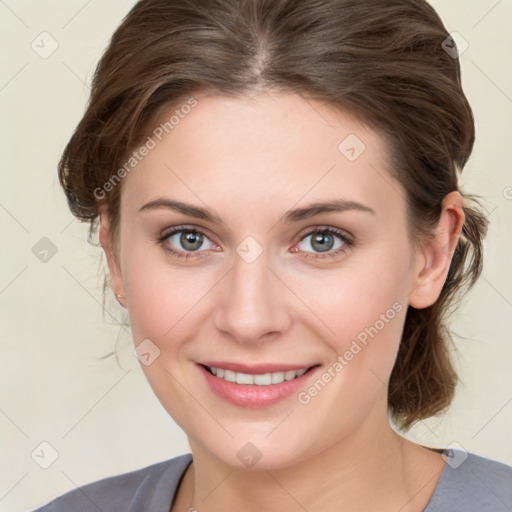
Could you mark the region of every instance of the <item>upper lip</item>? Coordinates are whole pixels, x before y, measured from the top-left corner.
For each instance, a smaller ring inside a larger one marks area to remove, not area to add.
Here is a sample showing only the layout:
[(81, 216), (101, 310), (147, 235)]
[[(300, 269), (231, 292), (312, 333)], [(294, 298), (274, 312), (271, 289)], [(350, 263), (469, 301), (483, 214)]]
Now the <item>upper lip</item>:
[(238, 373), (255, 374), (262, 374), (278, 372), (284, 372), (288, 371), (306, 369), (317, 364), (293, 364), (271, 363), (260, 363), (252, 365), (241, 363), (221, 361), (203, 361), (198, 364), (216, 368), (220, 368), (233, 371)]

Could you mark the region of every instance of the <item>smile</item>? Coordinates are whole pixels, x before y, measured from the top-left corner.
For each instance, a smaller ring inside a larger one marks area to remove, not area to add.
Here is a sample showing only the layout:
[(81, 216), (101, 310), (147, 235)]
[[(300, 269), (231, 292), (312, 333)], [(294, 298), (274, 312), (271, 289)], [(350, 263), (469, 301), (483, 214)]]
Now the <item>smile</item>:
[(311, 366), (305, 365), (274, 365), (270, 364), (251, 367), (244, 365), (223, 362), (213, 364), (198, 363), (197, 366), (204, 377), (211, 391), (220, 398), (234, 405), (249, 408), (263, 408), (277, 403), (298, 393), (302, 387), (306, 386), (309, 379), (315, 374), (321, 365), (317, 364)]

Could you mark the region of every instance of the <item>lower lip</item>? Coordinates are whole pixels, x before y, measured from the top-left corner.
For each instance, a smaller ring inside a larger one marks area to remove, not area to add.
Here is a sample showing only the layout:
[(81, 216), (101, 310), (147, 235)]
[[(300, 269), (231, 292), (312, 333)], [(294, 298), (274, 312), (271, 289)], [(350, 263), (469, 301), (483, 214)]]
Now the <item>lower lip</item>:
[(266, 386), (243, 384), (238, 384), (235, 382), (229, 382), (210, 373), (202, 366), (198, 365), (199, 369), (204, 376), (211, 390), (221, 398), (234, 405), (249, 408), (262, 408), (273, 405), (287, 398), (297, 392), (316, 371), (320, 367), (314, 367), (309, 370), (300, 377), (277, 384), (273, 384)]

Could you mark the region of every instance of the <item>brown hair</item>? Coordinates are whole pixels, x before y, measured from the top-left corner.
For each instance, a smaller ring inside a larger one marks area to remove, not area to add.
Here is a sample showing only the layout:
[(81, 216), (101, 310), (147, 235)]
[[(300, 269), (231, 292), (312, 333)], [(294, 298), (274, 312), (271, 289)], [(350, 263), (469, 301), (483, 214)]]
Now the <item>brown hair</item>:
[[(95, 72), (88, 108), (64, 151), (59, 167), (59, 177), (73, 215), (90, 223), (90, 240), (97, 227), (98, 205), (107, 203), (112, 234), (117, 239), (121, 182), (100, 201), (94, 191), (103, 186), (148, 134), (148, 123), (160, 113), (200, 90), (230, 95), (243, 95), (255, 90), (283, 89), (319, 100), (349, 112), (387, 139), (392, 155), (390, 173), (400, 181), (406, 193), (411, 238), (416, 244), (431, 232), (439, 219), (443, 197), (458, 188), (458, 175), (470, 156), (475, 138), (473, 114), (461, 87), (460, 63), (457, 56), (444, 50), (449, 34), (433, 8), (424, 0), (142, 0), (133, 7), (113, 36)], [(457, 378), (449, 356), (450, 335), (444, 325), (447, 315), (463, 292), (472, 286), (482, 270), (482, 242), (488, 225), (474, 196), (464, 195), (466, 220), (443, 290), (435, 304), (425, 309), (408, 308), (398, 356), (389, 383), (389, 406), (392, 417), (401, 428), (409, 428), (414, 422), (441, 412), (451, 403)]]

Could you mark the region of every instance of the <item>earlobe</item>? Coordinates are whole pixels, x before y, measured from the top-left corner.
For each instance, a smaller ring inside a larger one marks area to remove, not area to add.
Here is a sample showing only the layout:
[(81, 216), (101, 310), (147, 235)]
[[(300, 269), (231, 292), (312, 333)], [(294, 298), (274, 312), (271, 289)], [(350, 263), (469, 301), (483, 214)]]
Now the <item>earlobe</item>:
[(100, 205), (99, 210), (100, 221), (99, 228), (99, 237), (100, 243), (105, 253), (106, 258), (109, 270), (112, 289), (119, 303), (124, 307), (126, 307), (123, 301), (121, 302), (120, 298), (124, 298), (124, 287), (120, 265), (115, 254), (107, 209), (106, 205)]
[(433, 236), (427, 240), (419, 251), (414, 272), (413, 286), (409, 294), (409, 304), (413, 307), (419, 309), (428, 307), (435, 303), (441, 292), (447, 277), (454, 251), (459, 241), (465, 218), (463, 207), (463, 198), (459, 192), (454, 191), (446, 195), (442, 203), (442, 209), (439, 221)]

